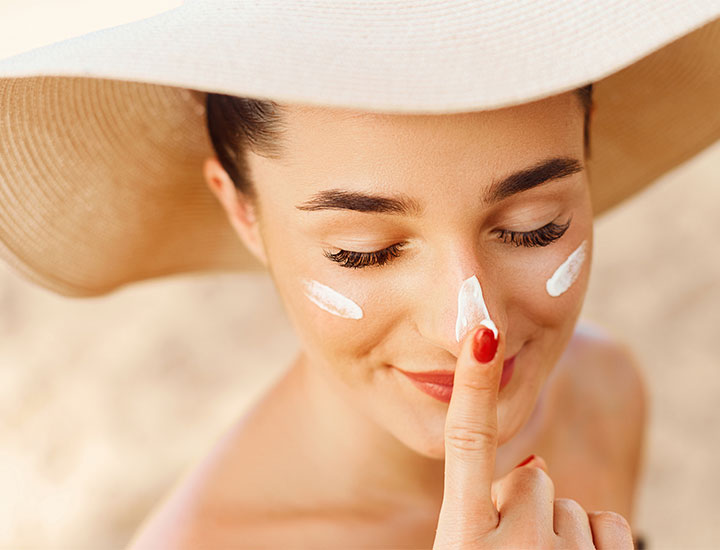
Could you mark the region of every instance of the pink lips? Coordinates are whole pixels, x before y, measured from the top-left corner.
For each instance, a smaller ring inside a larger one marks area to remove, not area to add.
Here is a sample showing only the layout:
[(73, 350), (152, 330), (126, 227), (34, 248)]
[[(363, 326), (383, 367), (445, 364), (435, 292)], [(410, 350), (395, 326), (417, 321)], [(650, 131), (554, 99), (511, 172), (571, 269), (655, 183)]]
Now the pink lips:
[[(445, 403), (449, 403), (452, 393), (454, 375), (453, 371), (438, 370), (418, 372), (410, 372), (397, 368), (405, 375), (423, 392)], [(500, 385), (500, 391), (508, 384), (513, 374), (516, 355), (504, 361)]]

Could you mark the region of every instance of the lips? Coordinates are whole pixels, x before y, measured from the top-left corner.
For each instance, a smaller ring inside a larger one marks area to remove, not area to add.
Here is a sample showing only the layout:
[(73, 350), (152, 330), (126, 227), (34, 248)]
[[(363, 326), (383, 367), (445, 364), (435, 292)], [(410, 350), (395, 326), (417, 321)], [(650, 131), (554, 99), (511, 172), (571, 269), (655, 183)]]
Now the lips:
[[(401, 372), (407, 376), (418, 389), (437, 399), (448, 404), (452, 395), (454, 371), (438, 370), (418, 372), (409, 372), (398, 368)], [(502, 373), (499, 390), (509, 383), (513, 373), (516, 354), (504, 361)]]
[(447, 371), (439, 370), (419, 372), (419, 373), (410, 372), (398, 369), (412, 379), (422, 382), (449, 386), (453, 385), (454, 375), (454, 371)]
[[(442, 385), (452, 386), (454, 378), (454, 371), (441, 370), (437, 370), (417, 372), (410, 372), (397, 368), (402, 372), (409, 377), (417, 381)], [(511, 366), (514, 362), (516, 356), (512, 356), (504, 361), (503, 366), (504, 370)]]

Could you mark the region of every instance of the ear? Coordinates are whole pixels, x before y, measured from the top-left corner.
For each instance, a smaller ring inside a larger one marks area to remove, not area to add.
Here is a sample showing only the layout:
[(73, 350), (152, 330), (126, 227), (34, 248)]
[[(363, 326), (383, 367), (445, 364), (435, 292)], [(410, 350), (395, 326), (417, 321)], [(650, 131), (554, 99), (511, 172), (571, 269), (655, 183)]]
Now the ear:
[(231, 179), (216, 157), (210, 157), (205, 160), (204, 167), (204, 175), (206, 183), (221, 204), (231, 224), (245, 245), (257, 259), (267, 266), (267, 259), (259, 227), (259, 220), (254, 202), (249, 197), (238, 191)]

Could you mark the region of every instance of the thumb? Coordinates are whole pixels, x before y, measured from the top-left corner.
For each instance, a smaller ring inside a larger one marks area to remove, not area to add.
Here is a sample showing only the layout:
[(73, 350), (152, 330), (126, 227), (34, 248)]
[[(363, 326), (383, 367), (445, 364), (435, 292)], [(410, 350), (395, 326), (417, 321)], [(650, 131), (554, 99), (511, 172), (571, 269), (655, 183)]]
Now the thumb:
[(463, 341), (454, 376), (453, 388), (445, 425), (445, 468), (444, 493), (439, 525), (441, 526), (444, 518), (458, 528), (458, 523), (468, 522), (467, 527), (478, 533), (484, 533), (496, 527), (498, 519), (491, 495), (498, 439), (497, 418), (497, 402), (504, 357), (504, 335), (499, 333), (496, 339), (494, 331), (482, 325), (469, 332)]

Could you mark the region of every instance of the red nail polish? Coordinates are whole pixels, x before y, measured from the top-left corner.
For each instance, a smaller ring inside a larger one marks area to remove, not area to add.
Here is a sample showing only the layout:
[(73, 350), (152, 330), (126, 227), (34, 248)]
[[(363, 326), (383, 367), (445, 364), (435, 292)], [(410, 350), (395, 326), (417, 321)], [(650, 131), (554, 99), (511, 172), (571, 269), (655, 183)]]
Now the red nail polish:
[(534, 459), (536, 455), (532, 454), (524, 460), (519, 464), (515, 467), (517, 468), (521, 467), (529, 463)]
[(488, 328), (484, 327), (474, 334), (473, 347), (473, 354), (476, 360), (481, 363), (486, 363), (492, 360), (496, 353), (498, 342), (494, 335), (493, 331)]

